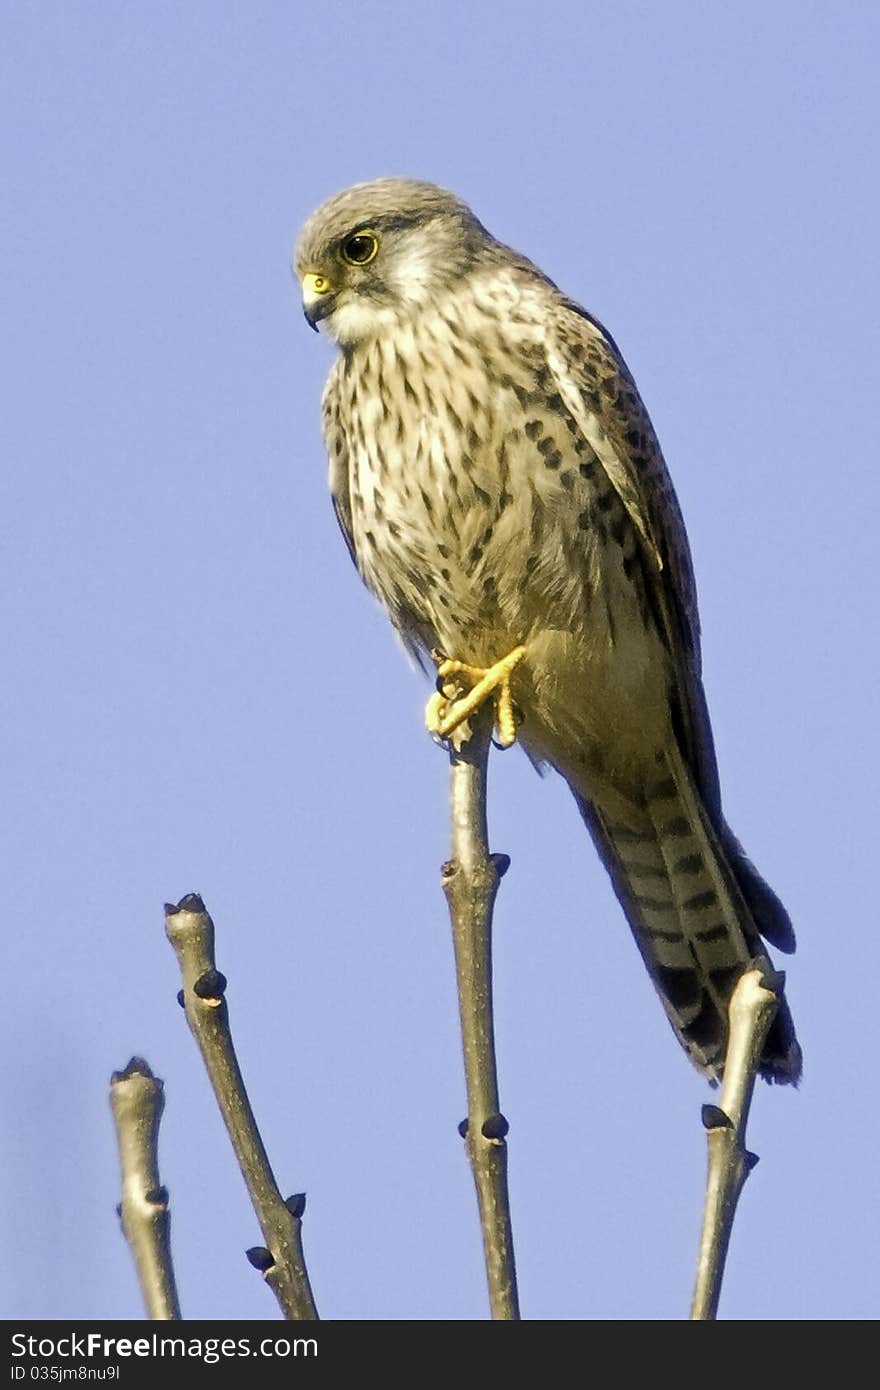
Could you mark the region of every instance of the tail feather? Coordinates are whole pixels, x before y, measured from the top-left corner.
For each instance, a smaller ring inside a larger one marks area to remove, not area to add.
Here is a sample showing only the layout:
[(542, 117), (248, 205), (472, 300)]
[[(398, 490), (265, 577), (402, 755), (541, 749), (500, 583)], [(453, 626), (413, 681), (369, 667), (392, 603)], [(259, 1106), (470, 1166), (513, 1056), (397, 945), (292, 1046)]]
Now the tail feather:
[(727, 825), (723, 823), (721, 835), (722, 844), (727, 858), (732, 867), (752, 916), (761, 936), (774, 945), (785, 954), (793, 953), (796, 948), (796, 938), (789, 915), (782, 903), (751, 862), (736, 837)]
[[(676, 1035), (698, 1069), (715, 1081), (722, 1075), (727, 1042), (729, 1001), (736, 979), (756, 956), (767, 954), (759, 936), (760, 927), (781, 946), (794, 936), (783, 908), (746, 858), (728, 829), (722, 839), (716, 832), (675, 741), (658, 756), (655, 775), (645, 789), (641, 802), (628, 807), (625, 826), (617, 809), (613, 818), (596, 804), (575, 793), (581, 812), (594, 838)], [(761, 1059), (761, 1073), (769, 1080), (797, 1083), (802, 1059), (787, 1005), (782, 998)]]

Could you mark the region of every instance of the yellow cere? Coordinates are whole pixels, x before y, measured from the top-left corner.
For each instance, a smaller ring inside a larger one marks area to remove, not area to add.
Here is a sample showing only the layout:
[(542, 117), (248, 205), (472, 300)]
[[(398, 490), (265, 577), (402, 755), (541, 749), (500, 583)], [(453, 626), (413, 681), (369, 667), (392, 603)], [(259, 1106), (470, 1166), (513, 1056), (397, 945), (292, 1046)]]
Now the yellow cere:
[(329, 280), (322, 275), (312, 272), (306, 272), (302, 278), (302, 287), (304, 298), (309, 299), (320, 296), (330, 291), (331, 287)]

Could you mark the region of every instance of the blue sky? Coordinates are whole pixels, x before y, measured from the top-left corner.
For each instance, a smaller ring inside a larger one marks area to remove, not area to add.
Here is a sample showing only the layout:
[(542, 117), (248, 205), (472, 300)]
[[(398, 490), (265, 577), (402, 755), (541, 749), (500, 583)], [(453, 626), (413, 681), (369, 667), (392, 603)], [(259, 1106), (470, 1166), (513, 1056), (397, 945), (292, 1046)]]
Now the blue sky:
[[(662, 441), (688, 523), (700, 590), (706, 674), (728, 818), (794, 917), (801, 948), (785, 968), (806, 1059), (802, 1090), (759, 1090), (749, 1142), (763, 1158), (742, 1199), (721, 1313), (735, 1319), (872, 1318), (878, 1309), (875, 1079), (878, 949), (876, 892), (876, 527), (878, 14), (870, 5), (575, 4), (88, 4), (4, 3), (0, 81), (4, 297), (0, 590), (6, 658), (0, 738), (4, 951), (1, 1307), (7, 1317), (137, 1317), (140, 1299), (114, 1213), (119, 1181), (106, 1090), (110, 1072), (141, 1052), (167, 1084), (161, 1158), (186, 1317), (273, 1317), (276, 1305), (240, 1253), (260, 1238), (181, 1014), (161, 903), (199, 889), (215, 917), (241, 1063), (284, 1191), (307, 1190), (306, 1254), (323, 1317), (481, 1319), (487, 1309), (471, 1182), (455, 1127), (464, 1112), (451, 948), (437, 868), (447, 852), (445, 756), (421, 732), (425, 690), (350, 565), (327, 499), (317, 403), (332, 351), (306, 329), (288, 259), (299, 225), (324, 197), (353, 181), (396, 172), (444, 182), (609, 326), (633, 370)], [(678, 1050), (566, 787), (511, 752), (492, 759), (492, 846), (513, 856), (496, 909), (497, 1021), (523, 1315), (533, 1319), (666, 1319), (686, 1315), (702, 1195), (705, 1147), (698, 1107), (712, 1096)]]

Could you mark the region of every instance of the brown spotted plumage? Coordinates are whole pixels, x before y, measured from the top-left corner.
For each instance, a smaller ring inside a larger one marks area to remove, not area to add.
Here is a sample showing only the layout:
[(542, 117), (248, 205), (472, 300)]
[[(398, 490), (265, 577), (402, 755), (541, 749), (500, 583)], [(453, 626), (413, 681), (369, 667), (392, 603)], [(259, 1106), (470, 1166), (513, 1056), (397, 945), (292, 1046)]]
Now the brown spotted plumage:
[[(305, 226), (295, 257), (309, 320), (340, 344), (323, 400), (331, 492), (341, 528), (360, 573), (414, 653), (437, 651), (475, 668), (489, 668), (522, 645), (526, 654), (510, 675), (511, 694), (522, 719), (517, 735), (532, 759), (554, 765), (572, 788), (676, 1034), (697, 1067), (715, 1080), (723, 1068), (729, 993), (747, 961), (764, 952), (761, 935), (786, 952), (795, 946), (792, 928), (783, 906), (751, 865), (723, 818), (711, 731), (701, 679), (696, 593), (685, 529), (657, 439), (629, 372), (606, 330), (527, 260), (495, 240), (456, 197), (431, 185), (389, 178), (347, 190), (323, 206)], [(769, 1080), (797, 1081), (802, 1061), (784, 998), (763, 1051), (762, 1072)]]

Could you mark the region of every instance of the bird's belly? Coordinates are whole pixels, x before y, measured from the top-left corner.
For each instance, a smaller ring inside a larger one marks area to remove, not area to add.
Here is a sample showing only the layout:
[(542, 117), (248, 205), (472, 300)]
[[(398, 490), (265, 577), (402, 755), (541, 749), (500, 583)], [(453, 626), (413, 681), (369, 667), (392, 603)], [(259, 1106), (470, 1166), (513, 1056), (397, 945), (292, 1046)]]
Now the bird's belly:
[(642, 778), (645, 763), (662, 743), (668, 724), (668, 659), (637, 585), (625, 574), (622, 549), (606, 535), (547, 524), (536, 539), (523, 497), (515, 495), (501, 513), (475, 495), (451, 514), (434, 496), (434, 506), (427, 508), (416, 477), (403, 489), (384, 484), (356, 524), (356, 542), (364, 576), (409, 644), (481, 667), (488, 667), (522, 643), (528, 654), (514, 675), (513, 694), (524, 720), (519, 736), (532, 757), (549, 761), (585, 791), (599, 778), (621, 783)]
[(521, 740), (533, 756), (549, 760), (568, 776), (567, 763), (582, 761), (595, 778), (603, 768), (620, 780), (661, 743), (668, 725), (668, 662), (650, 610), (640, 545), (623, 504), (582, 439), (572, 442), (559, 415), (545, 412), (539, 427), (508, 428), (511, 404), (486, 396), (489, 406), (471, 440), (453, 425), (466, 411), (462, 401), (444, 415), (365, 408), (352, 442), (351, 491), (354, 543), (362, 575), (410, 646), (436, 651), (478, 667), (488, 667), (521, 644), (528, 654), (514, 675), (513, 695), (523, 714)]

